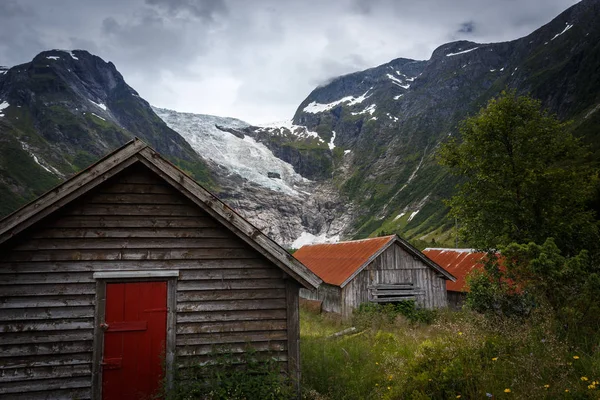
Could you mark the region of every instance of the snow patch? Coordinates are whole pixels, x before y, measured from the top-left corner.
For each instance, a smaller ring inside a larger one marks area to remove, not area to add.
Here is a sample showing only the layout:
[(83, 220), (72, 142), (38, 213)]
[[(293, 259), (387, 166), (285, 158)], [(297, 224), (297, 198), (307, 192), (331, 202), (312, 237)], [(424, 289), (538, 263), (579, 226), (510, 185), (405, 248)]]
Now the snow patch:
[(398, 95), (393, 97), (394, 100), (398, 100), (399, 98), (403, 96), (403, 94)]
[(313, 137), (319, 139), (319, 141), (324, 142), (320, 137), (317, 132), (311, 131), (305, 126), (298, 125), (294, 125), (292, 120), (286, 120), (266, 124), (259, 126), (258, 132), (267, 132), (272, 135), (276, 135), (283, 136), (287, 132), (288, 132), (299, 138), (306, 138)]
[(339, 100), (326, 104), (312, 102), (306, 106), (303, 110), (305, 112), (314, 114), (330, 110), (343, 103), (347, 103), (351, 106), (362, 102), (370, 96), (367, 96), (369, 89), (362, 95), (356, 98), (352, 96), (347, 96)]
[(320, 235), (316, 236), (310, 233), (306, 232), (302, 232), (302, 234), (292, 243), (290, 247), (293, 248), (298, 249), (306, 245), (314, 244), (319, 243), (335, 243), (339, 242), (341, 236), (337, 235), (329, 237), (324, 233)]
[(353, 112), (350, 114), (355, 115), (356, 115), (368, 113), (371, 115), (373, 115), (376, 109), (376, 104), (372, 104), (365, 109), (359, 112)]
[(403, 212), (399, 214), (394, 218), (393, 222), (394, 221), (395, 221), (403, 217), (403, 216), (407, 213)]
[(479, 47), (480, 46), (476, 47), (462, 51), (454, 53), (449, 53), (445, 55), (448, 57), (463, 54), (473, 51), (479, 48)]
[(554, 36), (551, 40), (552, 41), (559, 37), (560, 36), (573, 27), (573, 24), (568, 24), (567, 22), (567, 25), (562, 32), (559, 33)]
[(45, 58), (52, 60), (57, 60), (61, 58), (58, 56), (48, 56)]
[(328, 145), (329, 148), (332, 152), (335, 147), (334, 141), (336, 136), (336, 132), (334, 131), (332, 131), (332, 136)]
[(346, 155), (350, 153), (352, 151), (348, 149), (349, 150), (344, 150), (344, 155)]
[(4, 101), (1, 103), (0, 104), (0, 117), (4, 117), (4, 113), (3, 115), (2, 111), (3, 110), (9, 107), (11, 105), (8, 102)]
[(491, 69), (490, 72), (495, 72), (496, 70), (495, 69)]
[(91, 114), (96, 117), (104, 121), (106, 121), (106, 119), (92, 112)]
[(411, 221), (419, 212), (421, 210), (417, 210), (417, 211), (412, 212), (407, 221)]
[(60, 176), (62, 176), (62, 175), (59, 171), (52, 167), (49, 167), (52, 169), (50, 169), (41, 163), (40, 162), (38, 158), (30, 149), (29, 145), (23, 142), (20, 142), (23, 149), (24, 150), (33, 158), (33, 160), (45, 170), (50, 173)]
[(107, 108), (105, 104), (101, 103), (97, 103), (90, 99), (88, 99), (89, 101), (98, 107), (104, 110), (105, 112), (107, 109)]

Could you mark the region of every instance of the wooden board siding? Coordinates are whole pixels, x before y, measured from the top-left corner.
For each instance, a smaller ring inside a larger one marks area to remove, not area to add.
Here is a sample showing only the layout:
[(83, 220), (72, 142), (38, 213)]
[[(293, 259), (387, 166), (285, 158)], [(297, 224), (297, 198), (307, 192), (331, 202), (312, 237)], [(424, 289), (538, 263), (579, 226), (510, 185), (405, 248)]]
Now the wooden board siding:
[(90, 398), (92, 394), (92, 360), (96, 283), (92, 274), (97, 271), (156, 270), (180, 270), (176, 291), (176, 365), (207, 361), (215, 347), (226, 345), (234, 352), (243, 351), (248, 344), (277, 358), (286, 369), (289, 351), (288, 318), (287, 303), (294, 303), (292, 286), (286, 283), (286, 274), (178, 192), (143, 167), (131, 167), (84, 196), (5, 244), (0, 250), (0, 396), (21, 394), (25, 398)]
[(368, 302), (368, 286), (380, 284), (412, 283), (423, 292), (417, 296), (417, 303), (421, 306), (427, 308), (439, 308), (448, 306), (445, 287), (445, 280), (439, 277), (439, 273), (435, 271), (407, 252), (395, 243), (389, 247), (342, 289), (343, 304), (341, 314), (346, 317), (350, 316), (353, 309), (357, 308), (361, 303)]
[(300, 297), (310, 300), (317, 300), (322, 301), (322, 310), (328, 312), (342, 313), (342, 290), (340, 287), (324, 283), (319, 286), (317, 290), (300, 289)]

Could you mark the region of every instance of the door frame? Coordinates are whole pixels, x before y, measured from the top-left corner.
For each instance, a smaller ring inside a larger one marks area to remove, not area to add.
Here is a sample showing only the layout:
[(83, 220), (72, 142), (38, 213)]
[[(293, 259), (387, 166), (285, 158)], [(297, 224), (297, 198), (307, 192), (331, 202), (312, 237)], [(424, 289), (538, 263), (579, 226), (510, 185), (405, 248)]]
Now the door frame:
[(106, 284), (111, 283), (135, 283), (159, 281), (167, 282), (167, 314), (165, 356), (165, 376), (168, 388), (172, 388), (176, 340), (176, 290), (179, 270), (160, 270), (156, 271), (142, 270), (132, 270), (130, 271), (103, 271), (94, 273), (93, 277), (96, 281), (94, 322), (93, 337), (92, 376), (92, 400), (102, 400), (102, 372), (101, 363), (104, 351), (104, 331), (100, 326), (104, 321), (106, 305)]

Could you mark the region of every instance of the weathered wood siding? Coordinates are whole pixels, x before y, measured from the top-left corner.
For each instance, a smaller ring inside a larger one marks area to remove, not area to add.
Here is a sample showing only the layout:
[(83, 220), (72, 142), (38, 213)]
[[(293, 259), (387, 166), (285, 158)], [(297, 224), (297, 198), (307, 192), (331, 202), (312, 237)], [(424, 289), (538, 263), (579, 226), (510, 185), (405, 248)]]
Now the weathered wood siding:
[(454, 309), (460, 309), (464, 305), (466, 298), (466, 293), (464, 292), (452, 291), (447, 291), (448, 302), (448, 306)]
[[(297, 358), (297, 322), (287, 320), (297, 318), (298, 285), (289, 283), (284, 272), (272, 264), (180, 193), (143, 167), (134, 166), (106, 182), (82, 198), (60, 210), (58, 214), (40, 222), (0, 248), (0, 397), (35, 399), (40, 398), (90, 398), (92, 391), (92, 356), (96, 282), (93, 278), (93, 272), (146, 269), (159, 270), (175, 269), (180, 271), (176, 289), (176, 365), (207, 361), (214, 346), (228, 345), (233, 352), (243, 352), (248, 343), (259, 351), (271, 352), (287, 370), (288, 353)], [(294, 346), (288, 352), (288, 341)]]
[(360, 304), (368, 301), (368, 287), (372, 285), (384, 284), (413, 283), (416, 288), (423, 293), (416, 296), (418, 305), (427, 308), (439, 308), (448, 306), (445, 280), (435, 271), (403, 249), (397, 244), (393, 244), (382, 253), (342, 289), (343, 305), (342, 315), (347, 316), (351, 315), (353, 309), (357, 308)]
[(322, 301), (322, 310), (329, 312), (342, 313), (342, 290), (340, 287), (324, 283), (319, 286), (317, 290), (300, 289), (300, 297), (310, 300), (317, 300)]

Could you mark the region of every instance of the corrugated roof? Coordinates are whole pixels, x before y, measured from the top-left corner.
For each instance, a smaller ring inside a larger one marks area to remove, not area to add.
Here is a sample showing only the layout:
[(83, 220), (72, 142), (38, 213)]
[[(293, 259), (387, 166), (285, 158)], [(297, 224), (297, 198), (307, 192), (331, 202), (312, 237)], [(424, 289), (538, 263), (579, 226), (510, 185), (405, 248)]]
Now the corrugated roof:
[(317, 244), (304, 246), (295, 252), (294, 256), (325, 282), (334, 285), (339, 286), (349, 278), (373, 256), (385, 247), (397, 237), (394, 235), (382, 237), (335, 243), (336, 244)]
[(471, 249), (454, 249), (432, 248), (428, 248), (422, 251), (428, 257), (453, 275), (457, 278), (455, 282), (449, 281), (446, 282), (447, 290), (452, 291), (465, 291), (465, 278), (473, 269), (482, 267), (483, 260), (488, 253), (482, 252), (477, 252)]

